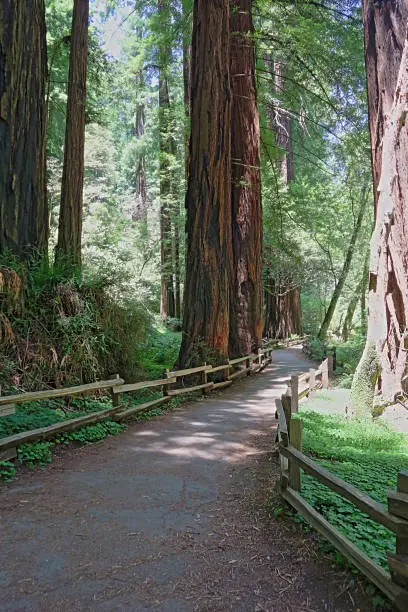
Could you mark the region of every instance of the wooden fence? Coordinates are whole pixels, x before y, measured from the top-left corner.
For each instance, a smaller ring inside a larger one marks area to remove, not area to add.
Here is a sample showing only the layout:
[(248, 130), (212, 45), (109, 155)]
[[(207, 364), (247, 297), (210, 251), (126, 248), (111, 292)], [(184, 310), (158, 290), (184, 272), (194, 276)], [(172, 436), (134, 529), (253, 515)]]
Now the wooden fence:
[[(391, 601), (399, 612), (407, 612), (408, 608), (408, 472), (400, 472), (398, 479), (397, 490), (387, 490), (388, 508), (374, 500), (370, 496), (351, 485), (318, 464), (302, 452), (302, 419), (292, 419), (292, 414), (298, 412), (299, 398), (305, 395), (311, 395), (316, 387), (328, 387), (332, 368), (332, 358), (330, 355), (322, 364), (318, 370), (310, 370), (308, 374), (291, 377), (289, 387), (279, 400), (275, 400), (279, 422), (280, 488), (281, 496), (295, 509), (338, 550), (378, 587)], [(301, 496), (301, 481), (302, 471), (308, 474), (327, 487), (353, 504), (372, 519), (396, 534), (396, 553), (388, 553), (389, 573), (378, 565), (334, 527)]]
[[(41, 428), (16, 434), (5, 438), (0, 439), (0, 460), (7, 460), (17, 457), (17, 448), (23, 444), (39, 440), (47, 440), (61, 433), (71, 431), (85, 425), (96, 423), (108, 418), (118, 422), (125, 420), (137, 413), (146, 411), (169, 401), (175, 396), (201, 390), (205, 393), (228, 386), (239, 376), (260, 372), (272, 362), (272, 354), (274, 346), (267, 345), (254, 354), (231, 360), (223, 365), (213, 366), (205, 364), (199, 367), (171, 372), (167, 370), (165, 378), (128, 384), (118, 376), (113, 379), (67, 388), (22, 393), (17, 395), (0, 396), (0, 417), (15, 412), (15, 406), (24, 402), (89, 394), (98, 391), (108, 391), (112, 398), (112, 407), (104, 410), (81, 417), (66, 420)], [(122, 394), (148, 389), (156, 387), (162, 390), (162, 397), (153, 400), (145, 403), (126, 408), (121, 403)], [(200, 384), (188, 387), (183, 386), (185, 377), (195, 376), (202, 378)], [(210, 380), (218, 376), (224, 377), (222, 381)], [(179, 388), (173, 388), (177, 382)]]

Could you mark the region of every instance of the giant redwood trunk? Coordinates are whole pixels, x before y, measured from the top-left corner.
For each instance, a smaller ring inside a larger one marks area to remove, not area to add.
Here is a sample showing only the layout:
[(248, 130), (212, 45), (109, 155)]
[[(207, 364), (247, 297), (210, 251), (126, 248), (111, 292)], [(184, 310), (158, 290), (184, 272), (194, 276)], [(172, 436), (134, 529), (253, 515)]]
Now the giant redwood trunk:
[(191, 127), (188, 187), (186, 197), (187, 219), (187, 241), (186, 278), (184, 296), (184, 329), (178, 364), (182, 367), (202, 362), (211, 358), (226, 359), (228, 355), (229, 317), (229, 269), (232, 259), (231, 241), (230, 138), (230, 109), (231, 103), (229, 69), (229, 0), (197, 0), (194, 4), (192, 54)]
[(48, 215), (46, 193), (45, 129), (46, 125), (45, 100), (45, 83), (47, 67), (44, 0), (2, 0), (0, 4), (0, 251), (8, 250), (18, 257), (25, 259), (31, 257), (33, 253), (46, 254), (48, 243)]
[(262, 312), (262, 220), (260, 158), (260, 132), (256, 96), (255, 71), (255, 59), (253, 41), (252, 0), (234, 0), (231, 6), (230, 29), (230, 61), (232, 98), (231, 121), (231, 159), (232, 167), (231, 190), (233, 265), (230, 289), (230, 326), (229, 349), (230, 357), (236, 357), (257, 350), (261, 343), (263, 323)]
[(56, 251), (56, 262), (66, 267), (68, 271), (81, 266), (81, 249), (82, 225), (84, 168), (85, 120), (87, 59), (88, 49), (88, 34), (89, 0), (74, 0), (68, 87), (67, 113), (63, 171), (58, 236)]
[(406, 120), (408, 113), (408, 43), (407, 38), (408, 2), (384, 2), (380, 3), (364, 0), (363, 5), (370, 125), (373, 161), (373, 174), (376, 204), (375, 226), (372, 238), (369, 271), (368, 325), (366, 346), (355, 375), (352, 388), (352, 405), (356, 412), (368, 412), (372, 407), (376, 383), (385, 398), (392, 400), (401, 389), (407, 354), (406, 349), (408, 302), (408, 132)]
[(292, 286), (288, 283), (284, 286), (280, 287), (276, 287), (272, 280), (265, 286), (265, 318), (264, 335), (269, 338), (280, 339), (286, 339), (293, 335), (300, 335), (302, 330), (300, 292), (298, 286)]

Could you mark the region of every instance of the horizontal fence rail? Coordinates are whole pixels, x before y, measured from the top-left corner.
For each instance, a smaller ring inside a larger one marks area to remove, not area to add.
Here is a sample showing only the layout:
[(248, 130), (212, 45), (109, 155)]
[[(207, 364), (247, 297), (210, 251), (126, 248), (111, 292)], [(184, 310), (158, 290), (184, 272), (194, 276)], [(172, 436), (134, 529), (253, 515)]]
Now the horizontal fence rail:
[[(390, 599), (398, 611), (404, 612), (408, 611), (408, 472), (400, 472), (396, 491), (392, 490), (388, 491), (388, 508), (318, 464), (302, 452), (302, 419), (292, 419), (292, 414), (298, 413), (299, 399), (306, 395), (310, 397), (316, 388), (327, 388), (333, 372), (333, 355), (329, 355), (317, 370), (311, 370), (304, 374), (291, 376), (287, 389), (280, 399), (276, 400), (276, 415), (278, 419), (278, 434), (280, 470), (280, 493), (284, 500), (294, 508), (318, 531), (381, 590)], [(372, 519), (396, 534), (396, 554), (388, 552), (389, 573), (373, 561), (317, 511), (301, 496), (301, 482), (302, 472), (307, 473), (325, 486), (353, 504)]]
[[(165, 378), (126, 384), (117, 374), (116, 378), (87, 384), (64, 388), (22, 393), (14, 395), (0, 396), (0, 417), (15, 413), (15, 406), (25, 402), (84, 395), (101, 391), (108, 391), (112, 398), (112, 408), (93, 413), (82, 417), (67, 419), (45, 427), (17, 434), (0, 439), (0, 460), (14, 459), (17, 455), (17, 448), (23, 444), (39, 440), (48, 440), (61, 433), (68, 432), (80, 427), (108, 419), (120, 422), (132, 417), (138, 413), (146, 411), (169, 402), (173, 397), (201, 390), (204, 394), (210, 391), (222, 389), (231, 385), (234, 379), (240, 376), (260, 372), (272, 362), (272, 354), (275, 344), (265, 346), (256, 353), (231, 360), (224, 364), (214, 366), (207, 364), (193, 368), (173, 371), (166, 371)], [(123, 394), (154, 388), (160, 388), (163, 396), (153, 400), (127, 408), (121, 404)], [(172, 388), (172, 386), (184, 381), (184, 377), (200, 376), (200, 384)], [(215, 373), (225, 380), (209, 380), (208, 377)]]

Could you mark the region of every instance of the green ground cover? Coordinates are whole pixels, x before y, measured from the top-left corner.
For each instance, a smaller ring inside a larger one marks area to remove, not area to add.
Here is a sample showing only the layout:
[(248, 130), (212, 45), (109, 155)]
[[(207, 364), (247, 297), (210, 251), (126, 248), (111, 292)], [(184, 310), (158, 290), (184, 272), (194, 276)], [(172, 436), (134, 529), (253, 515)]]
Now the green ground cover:
[[(299, 413), (303, 423), (303, 451), (314, 458), (316, 462), (366, 493), (378, 502), (387, 503), (386, 492), (388, 488), (396, 488), (398, 471), (408, 469), (408, 436), (391, 430), (386, 424), (379, 422), (346, 420), (344, 416), (317, 413), (313, 411), (313, 401)], [(302, 496), (334, 526), (381, 566), (387, 568), (386, 551), (395, 549), (395, 538), (392, 533), (372, 520), (353, 505), (308, 475), (302, 475)], [(302, 517), (298, 516), (296, 520), (303, 522)]]

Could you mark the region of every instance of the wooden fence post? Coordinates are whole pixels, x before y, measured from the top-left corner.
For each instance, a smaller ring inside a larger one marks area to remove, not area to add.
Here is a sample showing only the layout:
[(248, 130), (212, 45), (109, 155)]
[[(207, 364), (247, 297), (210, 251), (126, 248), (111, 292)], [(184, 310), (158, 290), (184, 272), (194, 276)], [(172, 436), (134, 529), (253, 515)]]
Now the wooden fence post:
[[(288, 423), (286, 416), (286, 412), (283, 405), (283, 395), (281, 400), (276, 398), (275, 403), (278, 415), (279, 426), (278, 433), (278, 442), (284, 446), (288, 446), (289, 442)], [(280, 486), (281, 490), (287, 489), (288, 484), (288, 471), (289, 463), (287, 458), (280, 454), (279, 453), (280, 477)], [(290, 405), (289, 407), (289, 413), (290, 411)]]
[[(167, 396), (169, 395), (168, 390), (168, 384), (164, 384), (162, 387), (162, 390), (163, 396)], [(166, 369), (166, 376), (167, 380), (169, 378), (169, 374), (170, 370), (168, 369)]]
[(334, 362), (333, 355), (329, 355), (327, 358), (328, 372), (328, 377), (330, 381), (333, 377), (334, 367)]
[(292, 413), (298, 413), (299, 409), (299, 377), (298, 375), (295, 375), (291, 376), (291, 409)]
[(248, 377), (251, 373), (250, 369), (251, 365), (251, 359), (249, 358), (245, 360), (245, 366), (247, 370), (246, 374)]
[(312, 396), (314, 392), (314, 390), (316, 386), (316, 376), (315, 371), (312, 367), (310, 370), (309, 368), (309, 396)]
[[(290, 435), (290, 443), (296, 450), (302, 451), (302, 422), (299, 418), (291, 420)], [(291, 460), (289, 464), (289, 485), (292, 489), (296, 491), (300, 491), (301, 487), (301, 470), (299, 466), (292, 460)]]
[[(206, 369), (205, 371), (204, 369), (201, 376), (202, 384), (207, 384), (208, 380), (208, 377)], [(202, 391), (204, 396), (205, 394), (206, 396), (207, 391), (208, 390), (204, 388)], [(207, 364), (205, 361), (204, 366), (208, 365)]]
[(261, 367), (262, 363), (262, 354), (263, 356), (262, 350), (260, 347), (258, 350), (258, 367)]
[(291, 398), (289, 395), (285, 394), (281, 396), (281, 399), (282, 405), (286, 419), (288, 436), (290, 438), (291, 415), (292, 413), (291, 402)]
[[(121, 395), (119, 394), (115, 394), (114, 391), (114, 387), (112, 387), (111, 391), (112, 405), (113, 407), (117, 407), (120, 405), (121, 399)], [(116, 373), (115, 378), (118, 379), (120, 378), (119, 374), (117, 374)]]
[(328, 362), (327, 358), (322, 362), (321, 366), (322, 374), (322, 387), (328, 390), (329, 384), (328, 366)]
[[(396, 554), (391, 553), (387, 553), (389, 569), (393, 582), (407, 589), (408, 587), (408, 537), (403, 537), (397, 534), (396, 537)], [(387, 494), (388, 500), (388, 509), (389, 513), (407, 520), (408, 525), (408, 471), (398, 473), (398, 479), (397, 490), (388, 490)]]

